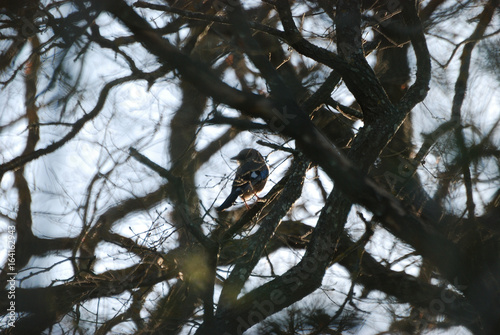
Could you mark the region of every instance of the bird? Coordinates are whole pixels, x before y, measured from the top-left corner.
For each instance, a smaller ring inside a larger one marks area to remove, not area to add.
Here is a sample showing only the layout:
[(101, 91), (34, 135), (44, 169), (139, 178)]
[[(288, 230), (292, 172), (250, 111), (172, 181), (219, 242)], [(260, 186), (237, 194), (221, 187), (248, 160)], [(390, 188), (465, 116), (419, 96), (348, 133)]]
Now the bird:
[(236, 171), (232, 187), (231, 192), (227, 198), (216, 210), (220, 213), (233, 205), (238, 197), (242, 198), (247, 208), (249, 208), (246, 201), (259, 193), (265, 186), (269, 173), (269, 168), (260, 152), (254, 149), (248, 148), (240, 151), (237, 156), (230, 158), (238, 162), (239, 166)]

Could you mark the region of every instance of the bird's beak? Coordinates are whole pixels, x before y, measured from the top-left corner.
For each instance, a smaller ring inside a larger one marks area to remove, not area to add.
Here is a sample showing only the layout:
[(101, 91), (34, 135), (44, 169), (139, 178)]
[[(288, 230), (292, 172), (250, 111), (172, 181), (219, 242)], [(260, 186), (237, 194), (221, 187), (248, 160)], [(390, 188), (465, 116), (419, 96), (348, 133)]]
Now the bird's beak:
[(238, 160), (238, 156), (233, 156), (235, 157), (230, 158), (231, 160), (236, 161)]

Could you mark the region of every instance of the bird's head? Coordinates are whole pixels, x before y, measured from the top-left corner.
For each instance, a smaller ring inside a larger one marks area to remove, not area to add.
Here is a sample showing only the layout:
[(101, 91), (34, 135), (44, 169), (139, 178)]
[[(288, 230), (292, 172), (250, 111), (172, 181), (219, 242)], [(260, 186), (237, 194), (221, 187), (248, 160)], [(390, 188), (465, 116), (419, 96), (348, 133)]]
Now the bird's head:
[(263, 158), (260, 153), (256, 150), (254, 149), (249, 148), (241, 150), (236, 156), (235, 156), (230, 159), (235, 160), (240, 164), (249, 161), (258, 161), (263, 160)]

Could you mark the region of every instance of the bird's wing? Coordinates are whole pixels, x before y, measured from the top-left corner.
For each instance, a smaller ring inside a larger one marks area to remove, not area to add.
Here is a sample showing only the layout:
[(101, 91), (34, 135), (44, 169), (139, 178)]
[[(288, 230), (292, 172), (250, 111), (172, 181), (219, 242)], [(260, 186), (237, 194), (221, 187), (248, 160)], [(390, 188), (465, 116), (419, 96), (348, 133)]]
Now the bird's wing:
[(254, 185), (255, 185), (268, 178), (269, 170), (265, 162), (248, 161), (239, 166), (237, 170), (230, 195), (227, 198), (217, 209), (218, 211), (222, 211), (233, 205), (237, 198), (252, 190)]
[(251, 161), (243, 164), (237, 169), (235, 179), (233, 184), (233, 188), (237, 188), (240, 187), (244, 189), (261, 181), (268, 177), (269, 171), (265, 163), (260, 163)]

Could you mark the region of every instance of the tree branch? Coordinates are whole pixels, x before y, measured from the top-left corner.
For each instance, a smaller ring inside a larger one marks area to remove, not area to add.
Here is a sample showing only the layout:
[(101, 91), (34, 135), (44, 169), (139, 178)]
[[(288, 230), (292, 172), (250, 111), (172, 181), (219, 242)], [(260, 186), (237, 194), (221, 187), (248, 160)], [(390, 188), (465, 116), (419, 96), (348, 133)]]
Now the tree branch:
[(294, 162), (294, 166), (284, 187), (279, 197), (273, 205), (273, 210), (264, 217), (260, 222), (260, 229), (249, 239), (249, 246), (246, 250), (246, 253), (237, 261), (233, 270), (224, 284), (221, 294), (217, 314), (220, 314), (229, 309), (230, 310), (243, 286), (250, 275), (252, 270), (260, 259), (266, 245), (273, 235), (280, 223), (282, 219), (293, 205), (296, 200), (300, 197), (306, 172), (309, 166), (309, 161), (303, 157), (298, 156)]

